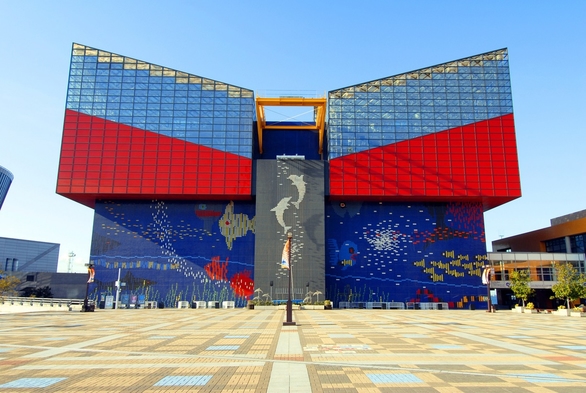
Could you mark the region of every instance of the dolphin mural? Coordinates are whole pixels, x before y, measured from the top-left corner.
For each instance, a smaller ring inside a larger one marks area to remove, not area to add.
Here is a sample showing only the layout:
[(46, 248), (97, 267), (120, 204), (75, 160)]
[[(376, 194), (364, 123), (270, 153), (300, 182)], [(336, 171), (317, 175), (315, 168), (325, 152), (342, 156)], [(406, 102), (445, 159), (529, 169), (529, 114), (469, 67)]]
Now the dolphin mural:
[(287, 179), (291, 180), (293, 185), (297, 188), (299, 196), (297, 201), (291, 203), (299, 210), (300, 204), (303, 200), (306, 192), (306, 184), (307, 184), (303, 179), (303, 175), (299, 176), (297, 175), (290, 175)]
[(284, 211), (289, 207), (289, 203), (288, 202), (293, 198), (289, 197), (283, 197), (279, 202), (276, 207), (272, 208), (271, 211), (274, 211), (278, 222), (284, 229), (284, 233), (288, 233), (286, 232), (293, 227), (290, 226), (285, 225), (284, 217)]

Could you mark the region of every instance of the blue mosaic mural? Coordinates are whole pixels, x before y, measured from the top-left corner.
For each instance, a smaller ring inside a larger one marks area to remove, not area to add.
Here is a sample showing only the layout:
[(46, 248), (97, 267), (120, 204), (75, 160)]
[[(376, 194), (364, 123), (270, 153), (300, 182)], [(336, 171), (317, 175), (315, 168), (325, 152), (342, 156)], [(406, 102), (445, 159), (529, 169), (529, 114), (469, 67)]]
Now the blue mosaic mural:
[[(173, 202), (153, 200), (149, 202), (100, 202), (96, 205), (91, 259), (96, 268), (95, 281), (90, 287), (92, 296), (96, 300), (115, 293), (114, 285), (120, 268), (123, 285), (120, 300), (122, 305), (155, 301), (161, 306), (175, 307), (177, 301), (235, 301), (237, 307), (243, 307), (254, 292), (255, 208), (253, 202), (214, 201), (210, 202)], [(482, 206), (475, 203), (434, 203), (422, 204), (390, 203), (328, 202), (326, 206), (326, 298), (333, 301), (336, 308), (340, 302), (447, 302), (450, 308), (486, 307), (486, 287), (480, 282), (486, 255)]]
[(204, 202), (168, 202), (155, 200), (150, 202), (98, 202), (95, 209), (94, 228), (91, 253), (91, 260), (96, 269), (95, 282), (90, 286), (94, 300), (107, 295), (115, 295), (114, 285), (120, 268), (123, 285), (120, 298), (122, 304), (156, 301), (161, 306), (174, 307), (177, 301), (235, 301), (237, 306), (245, 306), (247, 298), (253, 293), (254, 217), (254, 205), (250, 203), (224, 201)]
[(340, 302), (448, 302), (451, 308), (461, 308), (471, 306), (485, 307), (486, 286), (482, 285), (481, 276), (486, 257), (486, 252), (482, 206), (474, 203), (433, 203), (426, 204), (388, 203), (348, 203), (332, 202), (326, 206), (326, 297), (332, 300), (335, 306)]

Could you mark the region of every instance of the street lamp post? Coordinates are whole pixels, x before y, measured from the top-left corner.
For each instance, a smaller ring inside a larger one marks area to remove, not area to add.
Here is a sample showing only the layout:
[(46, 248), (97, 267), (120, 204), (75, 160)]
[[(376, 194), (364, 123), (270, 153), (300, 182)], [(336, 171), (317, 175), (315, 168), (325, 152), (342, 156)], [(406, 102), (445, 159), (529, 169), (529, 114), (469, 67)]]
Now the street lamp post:
[(491, 271), (492, 267), (489, 265), (485, 265), (484, 268), (483, 276), (483, 280), (487, 286), (487, 312), (492, 312), (492, 308), (491, 295), (490, 293), (491, 289), (490, 283), (491, 279)]
[(291, 251), (292, 233), (288, 233), (288, 240), (289, 244), (288, 255), (289, 266), (288, 273), (288, 298), (286, 308), (286, 322), (283, 322), (283, 325), (286, 326), (297, 325), (292, 319), (292, 300), (291, 296), (292, 288), (292, 278), (291, 274), (292, 266), (291, 255)]
[(89, 291), (89, 285), (94, 282), (94, 277), (95, 273), (94, 266), (93, 264), (89, 264), (88, 267), (88, 279), (86, 285), (86, 292), (84, 300), (82, 312), (87, 312), (94, 311), (94, 309), (89, 307), (88, 301)]

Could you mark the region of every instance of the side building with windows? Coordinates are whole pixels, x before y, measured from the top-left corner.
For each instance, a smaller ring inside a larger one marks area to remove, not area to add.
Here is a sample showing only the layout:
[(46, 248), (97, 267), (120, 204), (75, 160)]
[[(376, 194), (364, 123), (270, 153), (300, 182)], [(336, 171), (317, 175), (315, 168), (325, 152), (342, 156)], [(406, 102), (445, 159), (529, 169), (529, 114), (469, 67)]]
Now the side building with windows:
[(583, 210), (555, 218), (550, 220), (550, 227), (540, 229), (517, 235), (496, 240), (492, 242), (493, 251), (504, 252), (537, 252), (560, 253), (585, 253), (586, 229), (586, 210)]
[(510, 273), (515, 270), (528, 270), (531, 280), (531, 287), (535, 289), (535, 295), (532, 301), (540, 308), (552, 309), (556, 307), (558, 302), (549, 298), (554, 294), (551, 290), (557, 279), (554, 264), (559, 263), (571, 263), (578, 272), (586, 273), (585, 254), (586, 226), (586, 209), (556, 218), (551, 219), (551, 225), (548, 227), (501, 239), (492, 242), (493, 252), (489, 253), (488, 257), (495, 273), (491, 286), (497, 290), (498, 303), (507, 307), (515, 304), (514, 296), (508, 287)]
[(10, 274), (33, 272), (57, 272), (60, 244), (2, 237), (0, 237), (0, 269)]
[(0, 209), (1, 209), (7, 195), (9, 189), (11, 185), (14, 178), (12, 173), (5, 168), (1, 166), (0, 167)]
[[(137, 297), (174, 307), (176, 301), (234, 301), (242, 307), (249, 299), (283, 301), (288, 297), (288, 272), (280, 267), (283, 246), (291, 233), (292, 297), (297, 301), (333, 300), (335, 306), (384, 307), (394, 304), (443, 303), (452, 308), (484, 305), (486, 291), (481, 282), (482, 267), (487, 263), (483, 212), (521, 196), (507, 49), (498, 50), (373, 81), (328, 91), (327, 97), (257, 97), (253, 90), (74, 43), (73, 48), (57, 186), (57, 193), (95, 209), (91, 256), (97, 274), (90, 293), (95, 297), (110, 294), (120, 270), (127, 300)], [(276, 122), (265, 118), (264, 106), (313, 106), (313, 122)]]

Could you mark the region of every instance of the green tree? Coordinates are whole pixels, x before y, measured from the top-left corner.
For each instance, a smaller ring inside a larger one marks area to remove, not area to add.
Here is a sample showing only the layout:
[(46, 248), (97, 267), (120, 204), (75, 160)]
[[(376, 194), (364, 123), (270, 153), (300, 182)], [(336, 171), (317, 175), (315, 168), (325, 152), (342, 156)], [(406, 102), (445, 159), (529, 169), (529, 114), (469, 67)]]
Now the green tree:
[(7, 275), (4, 271), (0, 271), (0, 296), (13, 296), (17, 294), (16, 287), (20, 284), (20, 280), (16, 277), (11, 275)]
[(565, 299), (567, 304), (567, 308), (570, 309), (570, 302), (582, 298), (586, 297), (586, 275), (583, 273), (579, 273), (577, 269), (570, 263), (555, 263), (554, 267), (556, 271), (557, 279), (557, 283), (552, 286), (552, 290), (555, 298), (561, 299)]
[(513, 292), (517, 298), (521, 299), (523, 303), (523, 307), (525, 307), (525, 303), (529, 296), (533, 295), (534, 291), (530, 286), (531, 278), (528, 270), (516, 270), (510, 273), (510, 281), (511, 283), (510, 288)]

